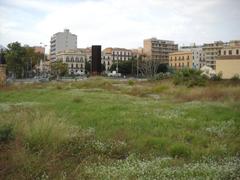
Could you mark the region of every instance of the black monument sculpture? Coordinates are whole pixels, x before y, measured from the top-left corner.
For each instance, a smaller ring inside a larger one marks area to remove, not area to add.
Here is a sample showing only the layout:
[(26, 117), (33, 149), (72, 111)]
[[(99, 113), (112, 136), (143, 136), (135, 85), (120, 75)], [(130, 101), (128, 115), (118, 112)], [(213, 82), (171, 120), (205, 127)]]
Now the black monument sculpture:
[(101, 46), (99, 45), (93, 45), (92, 48), (92, 63), (91, 74), (94, 75), (100, 75), (102, 71), (101, 66)]

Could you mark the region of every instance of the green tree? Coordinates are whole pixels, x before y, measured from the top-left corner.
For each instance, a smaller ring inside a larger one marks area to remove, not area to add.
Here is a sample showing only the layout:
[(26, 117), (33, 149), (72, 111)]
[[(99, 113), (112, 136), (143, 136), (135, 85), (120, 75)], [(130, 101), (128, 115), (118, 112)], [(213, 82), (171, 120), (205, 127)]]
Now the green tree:
[(59, 77), (66, 75), (68, 71), (68, 65), (60, 61), (58, 61), (51, 64), (51, 70), (53, 75), (57, 76), (57, 79), (59, 79)]
[(13, 74), (16, 78), (22, 78), (27, 77), (29, 76), (29, 72), (32, 72), (33, 69), (36, 64), (40, 62), (41, 61), (39, 60), (44, 58), (43, 54), (34, 52), (34, 48), (30, 47), (24, 47), (18, 42), (15, 42), (8, 44), (8, 49), (6, 52), (6, 54), (7, 70), (9, 74)]
[[(91, 62), (85, 62), (85, 69), (86, 73), (91, 73)], [(102, 72), (105, 71), (105, 65), (103, 64), (101, 64), (101, 70)]]
[(204, 86), (206, 83), (206, 78), (200, 74), (202, 74), (203, 73), (199, 70), (186, 68), (184, 69), (179, 70), (174, 74), (173, 79), (175, 81), (173, 81), (175, 85), (184, 85), (188, 87), (199, 86)]
[[(137, 70), (137, 61), (134, 59), (126, 61), (119, 61), (118, 64), (118, 72), (124, 75), (135, 75)], [(114, 62), (110, 69), (110, 71), (115, 71), (117, 67), (117, 62)]]
[(26, 49), (20, 46), (22, 45), (18, 42), (13, 42), (15, 43), (8, 44), (8, 49), (6, 53), (6, 57), (7, 67), (7, 71), (12, 73), (18, 78), (23, 77), (24, 69), (24, 58), (26, 54)]

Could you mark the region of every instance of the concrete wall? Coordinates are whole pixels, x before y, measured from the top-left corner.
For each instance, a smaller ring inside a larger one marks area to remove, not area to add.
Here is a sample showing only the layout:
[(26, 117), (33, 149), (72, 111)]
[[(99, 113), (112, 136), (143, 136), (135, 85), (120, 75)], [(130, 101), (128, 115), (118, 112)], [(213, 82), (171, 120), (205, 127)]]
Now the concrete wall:
[(229, 79), (232, 78), (235, 74), (239, 74), (240, 76), (240, 58), (235, 58), (237, 59), (222, 59), (216, 60), (216, 73), (222, 72), (223, 73), (223, 77), (221, 78), (225, 79)]
[(6, 65), (1, 65), (0, 63), (0, 87), (2, 87), (6, 85)]

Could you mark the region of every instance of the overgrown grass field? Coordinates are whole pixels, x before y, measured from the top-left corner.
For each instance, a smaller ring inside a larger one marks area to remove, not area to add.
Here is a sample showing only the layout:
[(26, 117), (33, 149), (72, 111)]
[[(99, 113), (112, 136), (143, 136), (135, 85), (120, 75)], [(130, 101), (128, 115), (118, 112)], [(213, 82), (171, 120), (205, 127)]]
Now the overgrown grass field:
[(0, 90), (0, 179), (145, 179), (240, 179), (240, 83), (227, 81), (215, 82), (209, 82), (206, 87), (198, 87), (188, 88), (184, 86), (174, 86), (171, 80), (153, 81), (129, 81), (111, 80), (97, 77), (78, 82), (36, 84), (26, 85), (13, 85)]

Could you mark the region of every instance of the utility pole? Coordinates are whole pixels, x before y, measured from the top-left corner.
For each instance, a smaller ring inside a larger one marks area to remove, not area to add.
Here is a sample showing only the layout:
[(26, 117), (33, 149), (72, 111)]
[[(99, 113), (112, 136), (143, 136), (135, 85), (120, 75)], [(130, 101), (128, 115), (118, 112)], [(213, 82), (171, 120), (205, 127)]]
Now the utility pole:
[(139, 61), (139, 57), (137, 57), (137, 79), (138, 77), (139, 67), (139, 63), (138, 65)]

